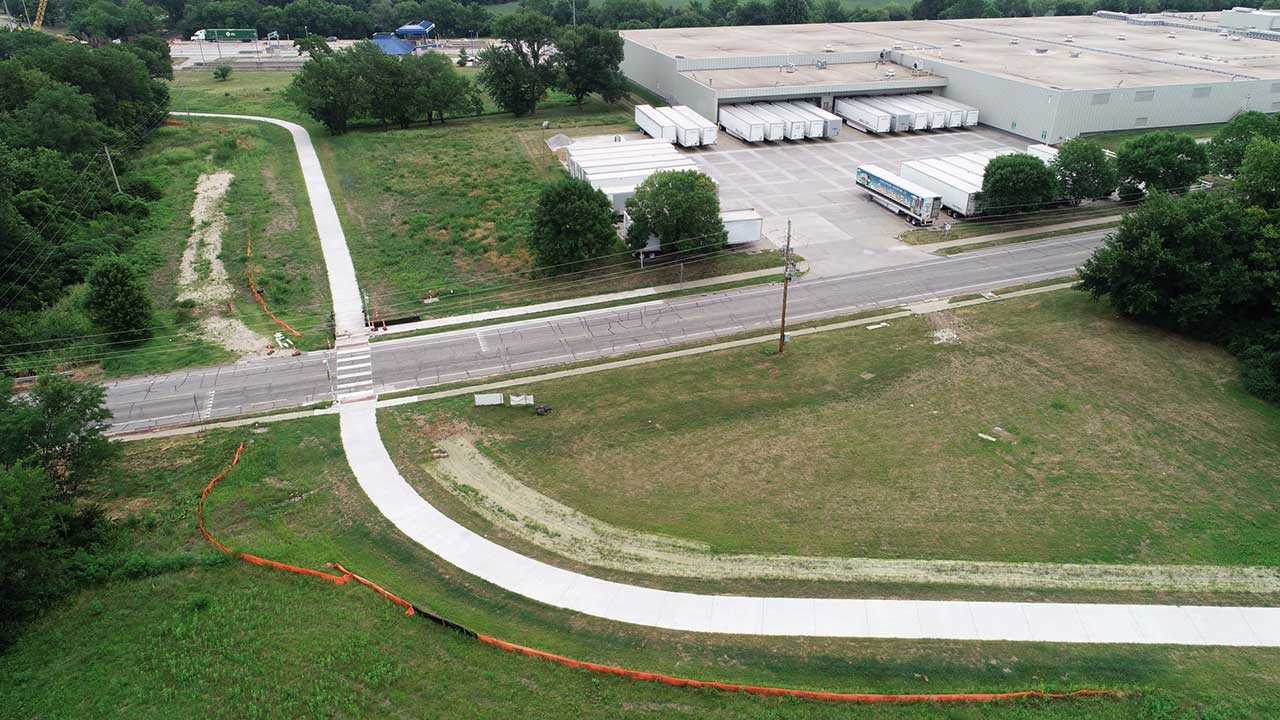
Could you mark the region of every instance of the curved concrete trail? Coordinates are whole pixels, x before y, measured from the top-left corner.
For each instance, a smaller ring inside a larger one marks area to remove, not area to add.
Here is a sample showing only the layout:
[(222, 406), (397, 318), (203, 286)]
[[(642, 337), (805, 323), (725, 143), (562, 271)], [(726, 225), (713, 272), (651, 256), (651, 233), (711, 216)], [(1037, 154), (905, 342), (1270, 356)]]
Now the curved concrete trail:
[[(377, 424), (375, 403), (371, 398), (341, 404), (341, 437), (348, 462), (359, 484), (380, 512), (406, 536), (460, 569), (507, 590), (550, 605), (615, 621), (683, 631), (795, 636), (918, 638), (1068, 642), (1261, 646), (1280, 647), (1280, 608), (950, 601), (874, 600), (727, 596), (664, 591), (613, 582), (558, 568), (511, 551), (469, 530), (427, 503), (401, 476), (384, 445)], [(348, 330), (359, 339), (336, 351), (337, 357), (368, 362), (358, 286), (344, 236), (322, 170), (304, 127), (267, 117), (193, 113), (200, 116), (268, 122), (288, 129), (294, 137), (326, 261), (340, 336)]]

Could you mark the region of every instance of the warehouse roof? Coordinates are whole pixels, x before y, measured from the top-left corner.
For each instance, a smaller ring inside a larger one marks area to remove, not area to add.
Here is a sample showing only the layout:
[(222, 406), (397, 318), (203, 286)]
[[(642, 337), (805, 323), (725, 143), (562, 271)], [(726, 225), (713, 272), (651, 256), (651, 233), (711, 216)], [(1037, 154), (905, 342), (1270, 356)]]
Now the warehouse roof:
[(901, 89), (926, 89), (945, 85), (945, 80), (936, 76), (914, 77), (910, 68), (890, 63), (867, 62), (832, 64), (821, 70), (812, 65), (801, 65), (787, 71), (777, 67), (745, 68), (687, 71), (681, 73), (702, 84), (721, 90), (747, 88), (801, 86), (818, 89), (825, 85), (842, 86), (855, 84), (866, 85), (867, 90)]
[(678, 58), (754, 57), (806, 53), (880, 51), (900, 46), (905, 53), (991, 74), (1010, 77), (1060, 89), (1094, 89), (1222, 82), (1255, 78), (1280, 79), (1280, 43), (1256, 39), (1230, 40), (1215, 32), (1150, 25), (1136, 25), (1098, 16), (1019, 18), (826, 24), (639, 30), (621, 32), (626, 39)]

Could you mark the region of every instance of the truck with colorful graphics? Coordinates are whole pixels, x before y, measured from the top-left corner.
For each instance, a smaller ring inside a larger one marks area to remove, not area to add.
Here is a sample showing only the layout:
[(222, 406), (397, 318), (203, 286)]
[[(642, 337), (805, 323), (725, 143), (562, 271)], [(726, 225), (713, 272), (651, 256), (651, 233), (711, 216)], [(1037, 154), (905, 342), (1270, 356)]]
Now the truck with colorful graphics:
[(856, 184), (867, 192), (872, 200), (897, 214), (906, 215), (913, 225), (931, 225), (938, 216), (942, 203), (942, 199), (940, 194), (874, 165), (859, 165), (856, 170)]

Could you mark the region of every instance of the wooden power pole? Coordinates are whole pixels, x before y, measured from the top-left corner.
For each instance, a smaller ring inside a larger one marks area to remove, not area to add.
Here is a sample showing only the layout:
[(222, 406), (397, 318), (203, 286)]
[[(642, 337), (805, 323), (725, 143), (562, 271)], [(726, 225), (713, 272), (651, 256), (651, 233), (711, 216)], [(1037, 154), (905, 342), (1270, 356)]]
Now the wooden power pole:
[(791, 222), (789, 219), (787, 230), (786, 243), (784, 251), (784, 277), (780, 329), (778, 344), (778, 353), (780, 354), (784, 352), (786, 340), (786, 318), (787, 300), (789, 284), (791, 277), (791, 262), (790, 258), (791, 246)]
[(106, 156), (114, 181), (117, 194), (122, 193), (121, 186), (109, 151), (109, 147), (104, 143), (104, 149)]

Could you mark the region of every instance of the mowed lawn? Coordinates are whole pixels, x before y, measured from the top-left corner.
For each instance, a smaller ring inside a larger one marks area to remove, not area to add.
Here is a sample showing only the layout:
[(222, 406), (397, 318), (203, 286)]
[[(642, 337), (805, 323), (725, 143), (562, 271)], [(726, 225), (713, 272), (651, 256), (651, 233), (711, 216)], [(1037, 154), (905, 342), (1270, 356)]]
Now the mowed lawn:
[[(1143, 718), (1154, 720), (1265, 718), (1280, 712), (1276, 650), (1249, 649), (763, 638), (674, 633), (606, 622), (531, 603), (458, 572), (400, 536), (377, 514), (352, 479), (341, 454), (337, 419), (328, 417), (269, 425), (259, 432), (244, 428), (128, 445), (123, 469), (89, 490), (123, 529), (115, 554), (125, 565), (115, 580), (69, 595), (0, 652), (0, 701), (10, 717), (251, 718), (301, 717), (813, 718), (1053, 720)], [(313, 568), (335, 560), (414, 601), (487, 634), (579, 658), (701, 678), (847, 691), (938, 692), (1105, 687), (1126, 690), (1125, 698), (997, 704), (851, 706), (691, 690), (574, 670), (501, 651), (413, 617), (354, 582), (344, 586), (224, 559), (196, 532), (196, 500), (209, 478), (225, 467), (239, 442), (247, 443), (242, 462), (211, 494), (205, 521), (212, 533), (235, 549)]]
[[(502, 409), (469, 407), (470, 397), (383, 411), (394, 457), (403, 468), (422, 461), (417, 436), (468, 427), (517, 479), (591, 516), (624, 527), (704, 541), (716, 551), (866, 557), (1064, 562), (1280, 565), (1280, 411), (1243, 393), (1233, 360), (1222, 350), (1124, 321), (1080, 292), (1058, 292), (897, 321), (876, 331), (861, 328), (797, 338), (783, 357), (764, 345), (520, 387), (556, 409), (550, 417)], [(955, 333), (959, 344), (935, 344), (935, 331)]]

